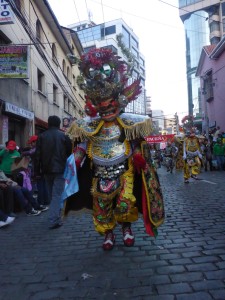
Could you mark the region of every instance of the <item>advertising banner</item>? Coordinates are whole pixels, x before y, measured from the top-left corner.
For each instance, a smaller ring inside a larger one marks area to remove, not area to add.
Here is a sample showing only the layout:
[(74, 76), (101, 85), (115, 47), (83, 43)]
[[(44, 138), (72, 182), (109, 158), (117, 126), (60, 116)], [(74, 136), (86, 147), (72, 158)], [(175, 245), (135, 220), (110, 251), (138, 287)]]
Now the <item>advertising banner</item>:
[(28, 77), (28, 47), (26, 46), (14, 46), (8, 45), (10, 46), (0, 46), (0, 78), (14, 78), (19, 79), (17, 78), (27, 79)]
[(176, 134), (168, 134), (166, 135), (161, 135), (149, 136), (145, 137), (146, 142), (149, 143), (166, 143), (168, 141), (172, 141), (175, 135)]

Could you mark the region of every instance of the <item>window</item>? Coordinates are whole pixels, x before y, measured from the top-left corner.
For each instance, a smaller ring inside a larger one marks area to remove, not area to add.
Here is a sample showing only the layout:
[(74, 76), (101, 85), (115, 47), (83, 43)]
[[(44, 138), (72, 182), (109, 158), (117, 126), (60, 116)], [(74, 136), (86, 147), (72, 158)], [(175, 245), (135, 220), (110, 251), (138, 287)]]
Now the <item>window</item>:
[(72, 114), (73, 108), (72, 101), (69, 100), (68, 103), (68, 110), (69, 114), (73, 115)]
[(118, 54), (118, 50), (112, 45), (108, 45), (100, 48), (108, 49), (113, 50), (111, 51), (115, 54)]
[(137, 59), (138, 57), (138, 51), (132, 47), (132, 53)]
[(44, 75), (38, 68), (37, 72), (38, 80), (38, 91), (42, 92), (44, 95), (45, 90), (44, 89), (45, 80), (44, 82)]
[(139, 66), (139, 65), (137, 61), (135, 59), (134, 61), (134, 65), (138, 70)]
[(222, 8), (222, 15), (224, 18), (225, 14), (225, 2), (223, 2), (222, 4), (221, 2)]
[(130, 48), (130, 35), (128, 31), (123, 27), (122, 28), (122, 40), (126, 47), (129, 48)]
[(140, 60), (140, 65), (145, 66), (145, 63), (143, 59), (141, 57), (140, 59), (139, 62)]
[(145, 76), (145, 70), (142, 68), (140, 68), (140, 71), (141, 75)]
[(77, 90), (76, 89), (76, 79), (75, 75), (72, 76), (73, 80), (72, 78), (72, 83), (73, 89)]
[(95, 46), (92, 46), (84, 48), (84, 53), (86, 53), (90, 51), (91, 49), (95, 49), (96, 47)]
[(57, 65), (57, 53), (55, 44), (53, 42), (52, 47), (52, 59)]
[(62, 69), (64, 74), (66, 74), (66, 63), (64, 59), (63, 58), (62, 65)]
[(107, 35), (115, 34), (116, 32), (116, 27), (114, 24), (113, 26), (105, 27), (101, 28), (101, 37), (103, 37)]
[(220, 23), (216, 21), (214, 21), (210, 23), (210, 32), (216, 31), (220, 31)]
[(133, 79), (137, 79), (138, 77), (138, 73), (135, 71), (132, 72), (132, 77)]
[(203, 87), (203, 94), (205, 95), (205, 99), (207, 102), (211, 102), (212, 101), (214, 97), (213, 92), (213, 84), (212, 75), (212, 71), (211, 71), (209, 72), (208, 72), (204, 78)]
[(132, 47), (133, 46), (137, 48), (138, 48), (138, 43), (134, 37), (132, 35), (131, 40)]
[(36, 37), (39, 42), (43, 41), (42, 40), (42, 26), (40, 21), (38, 20), (37, 19), (36, 26)]
[(68, 111), (68, 99), (66, 95), (64, 95), (64, 109), (67, 113)]
[(58, 88), (54, 83), (53, 86), (53, 102), (54, 104), (58, 104), (58, 98), (57, 100), (58, 92)]
[(101, 38), (101, 27), (102, 26), (99, 25), (95, 26), (81, 30), (82, 31), (77, 32), (79, 38), (82, 44), (83, 43), (89, 42), (91, 41), (100, 40)]
[(70, 69), (68, 65), (67, 70), (67, 77), (70, 82), (71, 80)]

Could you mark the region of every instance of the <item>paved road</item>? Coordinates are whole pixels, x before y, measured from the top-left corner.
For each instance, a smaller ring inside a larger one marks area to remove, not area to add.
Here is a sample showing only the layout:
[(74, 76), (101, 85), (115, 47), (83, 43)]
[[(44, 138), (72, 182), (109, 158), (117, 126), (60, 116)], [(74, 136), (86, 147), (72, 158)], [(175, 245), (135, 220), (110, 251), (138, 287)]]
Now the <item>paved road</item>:
[(159, 230), (159, 235), (156, 239), (146, 236), (141, 219), (137, 221), (134, 227), (136, 238), (135, 246), (131, 248), (124, 248), (120, 230), (116, 229), (117, 241), (115, 248), (110, 252), (103, 252), (101, 248), (102, 238), (93, 229), (91, 215), (86, 212), (71, 215), (66, 219), (63, 227), (52, 231), (47, 228), (47, 212), (43, 212), (40, 216), (30, 217), (20, 213), (18, 218), (12, 225), (0, 230), (1, 241), (0, 270), (0, 300), (41, 300), (52, 299), (56, 300), (87, 299), (110, 299), (193, 300), (225, 299), (225, 172), (205, 172), (201, 174), (202, 181), (192, 181), (188, 184), (184, 185), (181, 173), (169, 174), (163, 169), (158, 170), (164, 195), (166, 210), (166, 220)]

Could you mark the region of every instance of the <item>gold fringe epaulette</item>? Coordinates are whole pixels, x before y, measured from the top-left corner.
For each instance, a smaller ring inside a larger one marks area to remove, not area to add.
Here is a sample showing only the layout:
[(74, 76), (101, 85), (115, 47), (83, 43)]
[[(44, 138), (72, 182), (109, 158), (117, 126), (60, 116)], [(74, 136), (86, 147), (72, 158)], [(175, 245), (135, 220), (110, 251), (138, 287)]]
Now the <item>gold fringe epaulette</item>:
[(152, 131), (152, 123), (150, 118), (144, 118), (144, 116), (141, 120), (140, 116), (138, 119), (134, 114), (134, 118), (124, 118), (118, 117), (117, 120), (124, 130), (126, 138), (128, 141), (139, 138), (143, 138), (150, 135)]
[(73, 141), (77, 141), (82, 142), (86, 140), (89, 140), (94, 139), (94, 135), (96, 135), (99, 131), (104, 123), (104, 121), (103, 120), (99, 120), (94, 122), (88, 122), (90, 123), (83, 121), (82, 123), (74, 122), (72, 124), (68, 129), (66, 133), (70, 138)]

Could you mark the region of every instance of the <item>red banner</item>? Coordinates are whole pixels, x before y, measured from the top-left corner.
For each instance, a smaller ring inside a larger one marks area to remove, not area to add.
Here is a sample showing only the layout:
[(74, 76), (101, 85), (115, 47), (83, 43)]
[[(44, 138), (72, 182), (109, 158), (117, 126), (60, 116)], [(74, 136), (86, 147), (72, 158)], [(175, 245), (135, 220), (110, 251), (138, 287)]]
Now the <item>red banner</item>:
[(176, 134), (169, 134), (167, 135), (161, 135), (149, 136), (145, 137), (146, 142), (149, 143), (161, 143), (165, 142), (164, 143), (168, 141), (172, 141), (175, 135)]

